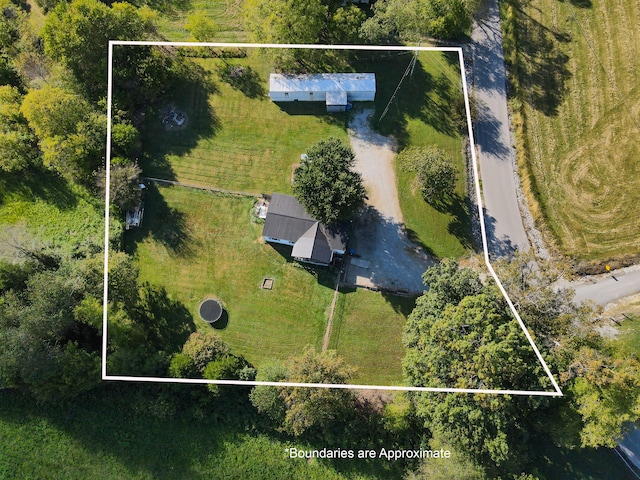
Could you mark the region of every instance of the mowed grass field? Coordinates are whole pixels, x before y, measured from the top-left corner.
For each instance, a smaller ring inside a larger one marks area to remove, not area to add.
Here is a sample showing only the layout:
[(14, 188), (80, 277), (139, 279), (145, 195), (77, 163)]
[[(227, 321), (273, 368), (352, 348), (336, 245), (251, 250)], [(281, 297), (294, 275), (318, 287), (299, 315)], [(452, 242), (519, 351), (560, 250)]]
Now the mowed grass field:
[(156, 3), (155, 7), (158, 14), (158, 31), (163, 38), (168, 41), (195, 41), (186, 27), (189, 15), (197, 14), (205, 16), (213, 22), (216, 27), (215, 38), (209, 38), (204, 41), (227, 42), (249, 42), (248, 34), (244, 29), (242, 13), (243, 0), (219, 0), (215, 1), (203, 0), (196, 0), (184, 3), (179, 0), (176, 2)]
[[(176, 91), (173, 105), (188, 115), (189, 122), (184, 130), (167, 131), (158, 118), (148, 122), (143, 137), (147, 158), (143, 163), (145, 175), (231, 190), (255, 193), (289, 193), (291, 189), (292, 165), (300, 162), (300, 157), (311, 145), (332, 136), (348, 142), (346, 131), (346, 114), (327, 115), (314, 104), (296, 115), (282, 109), (268, 98), (269, 61), (264, 54), (255, 49), (247, 49), (247, 58), (215, 59), (193, 59), (210, 74), (215, 92), (210, 93), (186, 87)], [(236, 89), (221, 79), (218, 71), (226, 63), (247, 68), (254, 80), (249, 93)]]
[(401, 339), (406, 318), (415, 305), (415, 300), (409, 297), (387, 296), (364, 289), (351, 290), (343, 289), (340, 294), (333, 323), (329, 348), (334, 349), (351, 365), (358, 369), (352, 382), (359, 384), (369, 384), (391, 386), (403, 385), (402, 362), (405, 352)]
[[(307, 344), (321, 349), (336, 280), (328, 269), (306, 270), (288, 257), (285, 250), (275, 249), (259, 240), (263, 225), (252, 222), (251, 215), (254, 200), (250, 198), (227, 197), (184, 187), (150, 187), (146, 202), (145, 221), (141, 230), (128, 232), (125, 237), (127, 249), (134, 254), (140, 269), (140, 280), (165, 287), (172, 298), (183, 302), (193, 315), (198, 328), (205, 330), (212, 328), (198, 318), (198, 305), (205, 297), (214, 296), (222, 301), (228, 313), (228, 322), (222, 321), (225, 328), (215, 330), (231, 347), (234, 352), (243, 355), (257, 367), (271, 359), (283, 360), (300, 354)], [(350, 364), (359, 369), (353, 383), (385, 385), (402, 385), (401, 361), (404, 355), (401, 339), (404, 323), (413, 306), (413, 299), (389, 296), (364, 290), (349, 291), (339, 293), (329, 348), (334, 349)], [(262, 281), (266, 277), (275, 279), (272, 291), (260, 289)]]
[[(129, 232), (126, 237), (127, 249), (134, 254), (140, 267), (140, 280), (165, 287), (172, 298), (183, 302), (192, 314), (199, 329), (211, 329), (197, 314), (200, 301), (210, 296), (218, 298), (224, 305), (228, 314), (226, 328), (216, 331), (231, 347), (234, 352), (244, 356), (257, 367), (269, 359), (284, 359), (300, 354), (307, 344), (320, 349), (333, 294), (334, 278), (323, 268), (318, 274), (305, 270), (271, 246), (260, 241), (262, 225), (250, 221), (254, 199), (225, 197), (182, 187), (152, 187), (146, 202), (145, 221), (141, 230)], [(265, 277), (274, 278), (273, 290), (260, 288)]]
[[(348, 113), (327, 114), (322, 103), (297, 103), (276, 105), (268, 99), (268, 78), (272, 69), (268, 52), (248, 48), (245, 58), (201, 58), (195, 60), (210, 76), (213, 86), (210, 92), (187, 86), (176, 90), (171, 105), (187, 114), (188, 122), (185, 129), (165, 129), (157, 115), (147, 121), (143, 136), (145, 157), (142, 163), (145, 175), (182, 182), (256, 194), (277, 192), (291, 193), (292, 166), (300, 161), (300, 155), (317, 142), (332, 136), (347, 142)], [(465, 115), (460, 110), (462, 96), (458, 57), (438, 52), (421, 52), (412, 74), (396, 90), (412, 57), (408, 52), (374, 52), (360, 55), (354, 62), (354, 69), (376, 73), (376, 102), (365, 106), (374, 109), (373, 127), (396, 139), (399, 147), (435, 145), (443, 149), (457, 166), (460, 172), (454, 200), (447, 208), (437, 210), (426, 203), (412, 187), (413, 174), (396, 170), (401, 205), (407, 227), (426, 250), (438, 257), (460, 257), (471, 249), (469, 210), (461, 136), (454, 115)], [(252, 81), (243, 90), (222, 79), (220, 71), (226, 64), (246, 68)]]
[(516, 73), (519, 84), (518, 99), (523, 104), (525, 137), (529, 165), (544, 217), (563, 253), (579, 259), (601, 260), (640, 253), (640, 147), (638, 140), (640, 132), (640, 29), (640, 4), (635, 0), (616, 0), (559, 2), (555, 0), (534, 0), (512, 10), (517, 38), (518, 62)]
[[(171, 295), (185, 303), (197, 319), (196, 305), (207, 295), (219, 296), (228, 307), (230, 318), (228, 327), (220, 332), (235, 350), (256, 365), (271, 357), (283, 359), (297, 354), (308, 344), (320, 347), (327, 319), (334, 280), (325, 274), (320, 280), (270, 247), (259, 243), (262, 227), (250, 221), (251, 200), (220, 197), (190, 189), (162, 187), (148, 200), (144, 231), (130, 234), (129, 251), (135, 251), (141, 268), (141, 279), (165, 286)], [(209, 92), (185, 87), (176, 90), (173, 106), (189, 116), (185, 129), (165, 129), (158, 116), (148, 119), (142, 136), (145, 152), (144, 175), (251, 194), (278, 192), (290, 194), (292, 167), (309, 146), (332, 135), (346, 142), (349, 113), (327, 115), (323, 104), (303, 103), (279, 106), (267, 99), (270, 58), (265, 52), (247, 49), (247, 57), (194, 59), (210, 76), (213, 86)], [(470, 250), (470, 231), (461, 148), (462, 142), (451, 105), (460, 101), (458, 60), (437, 52), (421, 52), (413, 73), (393, 95), (413, 55), (402, 52), (383, 52), (361, 56), (354, 61), (354, 70), (376, 72), (377, 86), (376, 102), (372, 103), (374, 128), (395, 137), (400, 147), (435, 144), (444, 149), (460, 169), (455, 208), (436, 211), (411, 189), (411, 176), (399, 171), (399, 192), (408, 230), (425, 249), (436, 256), (460, 257)], [(359, 369), (357, 383), (401, 385), (402, 329), (408, 310), (397, 307), (405, 301), (388, 300), (376, 292), (341, 293), (331, 346)], [(220, 72), (227, 64), (245, 68), (253, 81), (241, 88), (226, 82)], [(273, 292), (258, 289), (263, 277), (276, 278)]]

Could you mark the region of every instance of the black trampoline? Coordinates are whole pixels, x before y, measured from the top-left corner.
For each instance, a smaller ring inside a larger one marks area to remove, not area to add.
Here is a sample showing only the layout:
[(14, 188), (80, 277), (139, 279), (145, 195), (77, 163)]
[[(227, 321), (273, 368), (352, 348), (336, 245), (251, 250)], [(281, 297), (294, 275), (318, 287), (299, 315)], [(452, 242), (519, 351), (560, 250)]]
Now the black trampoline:
[(213, 323), (219, 320), (223, 313), (223, 309), (222, 305), (218, 300), (212, 299), (207, 299), (200, 303), (199, 309), (199, 313), (201, 318), (205, 321), (209, 323)]

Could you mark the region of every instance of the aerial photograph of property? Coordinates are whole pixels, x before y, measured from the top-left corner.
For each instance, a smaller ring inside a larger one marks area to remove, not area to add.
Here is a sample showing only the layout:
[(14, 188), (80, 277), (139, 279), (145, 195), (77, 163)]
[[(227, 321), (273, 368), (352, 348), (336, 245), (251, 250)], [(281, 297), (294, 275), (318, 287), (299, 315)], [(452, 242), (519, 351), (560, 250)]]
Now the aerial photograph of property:
[(103, 2), (98, 0), (0, 0), (0, 478), (404, 479), (623, 480), (640, 478), (640, 224), (638, 218), (640, 95), (636, 82), (640, 59), (639, 9), (632, 1), (480, 0), (220, 0)]

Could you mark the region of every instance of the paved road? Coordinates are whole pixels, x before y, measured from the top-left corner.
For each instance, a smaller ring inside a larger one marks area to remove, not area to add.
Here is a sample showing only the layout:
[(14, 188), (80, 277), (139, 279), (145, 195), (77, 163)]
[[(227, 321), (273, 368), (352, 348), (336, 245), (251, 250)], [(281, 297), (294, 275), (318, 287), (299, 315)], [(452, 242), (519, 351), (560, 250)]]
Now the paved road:
[(577, 291), (574, 300), (577, 302), (591, 300), (598, 304), (603, 306), (629, 296), (640, 293), (640, 266), (634, 266), (614, 271), (609, 274), (589, 277), (588, 279), (570, 283), (564, 283)]
[(636, 428), (626, 435), (624, 439), (618, 441), (619, 450), (621, 450), (630, 462), (640, 471), (640, 430)]
[(518, 205), (514, 168), (515, 162), (515, 152), (511, 144), (507, 104), (505, 72), (498, 4), (497, 0), (488, 0), (486, 14), (477, 19), (472, 35), (473, 69), (473, 79), (475, 98), (479, 113), (475, 126), (475, 140), (477, 147), (485, 210), (485, 219), (490, 253), (494, 256), (503, 256), (512, 254), (516, 249), (527, 251), (530, 246), (522, 221)]

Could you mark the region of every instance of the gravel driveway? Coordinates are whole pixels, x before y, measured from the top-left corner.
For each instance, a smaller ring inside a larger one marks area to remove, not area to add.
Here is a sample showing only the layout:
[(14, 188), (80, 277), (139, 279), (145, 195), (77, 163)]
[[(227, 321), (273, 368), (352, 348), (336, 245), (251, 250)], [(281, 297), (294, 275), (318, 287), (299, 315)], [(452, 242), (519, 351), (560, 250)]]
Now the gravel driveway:
[(352, 243), (359, 257), (350, 259), (346, 274), (346, 282), (356, 286), (420, 294), (424, 289), (421, 278), (423, 271), (436, 263), (435, 259), (429, 257), (414, 243), (408, 237), (404, 229), (396, 185), (396, 180), (392, 162), (396, 151), (396, 146), (394, 140), (381, 135), (371, 129), (368, 118), (373, 114), (373, 109), (362, 109), (354, 112), (350, 121), (348, 132), (351, 145), (356, 157), (355, 169), (362, 174), (368, 197), (366, 211), (354, 221), (354, 238)]

